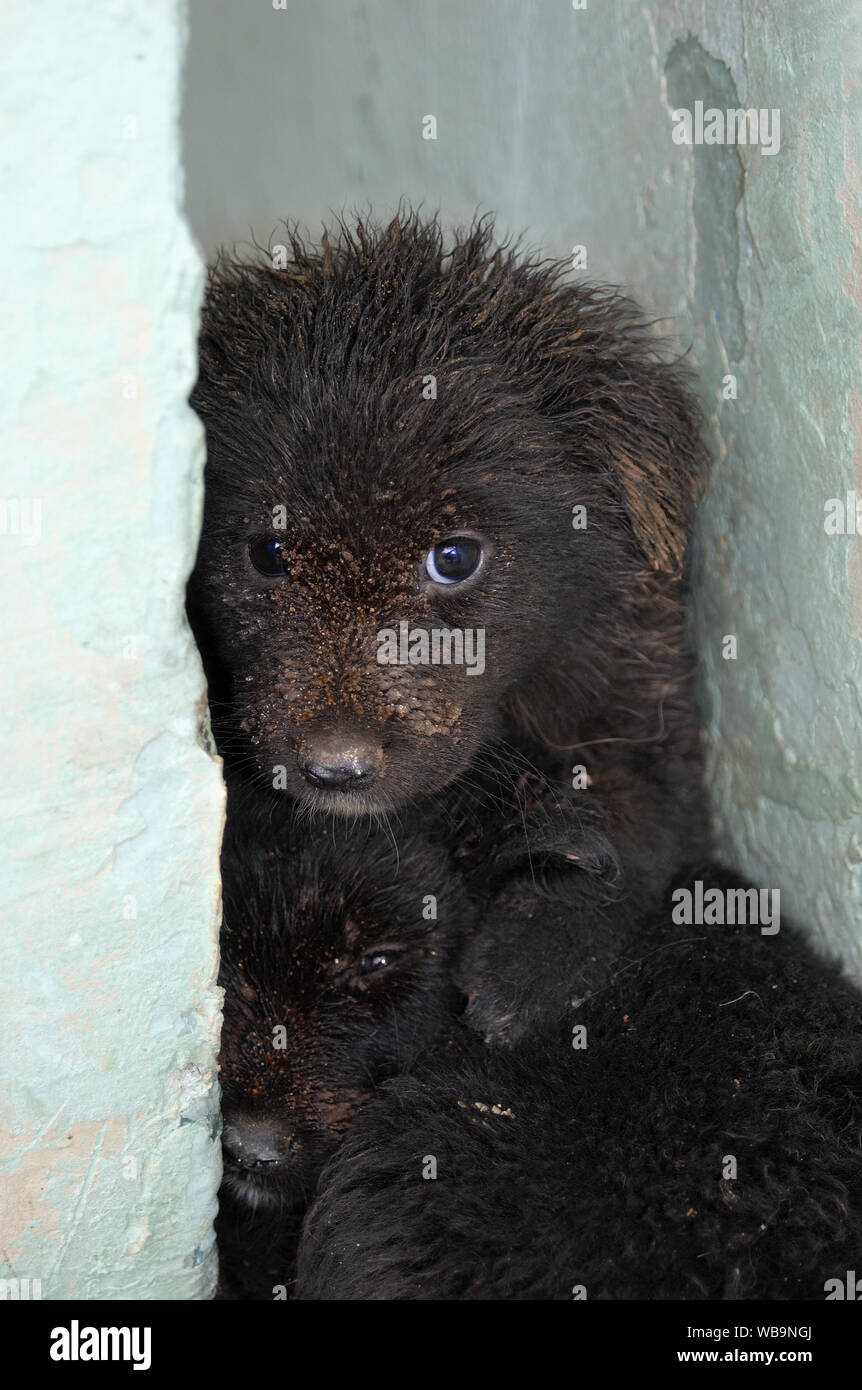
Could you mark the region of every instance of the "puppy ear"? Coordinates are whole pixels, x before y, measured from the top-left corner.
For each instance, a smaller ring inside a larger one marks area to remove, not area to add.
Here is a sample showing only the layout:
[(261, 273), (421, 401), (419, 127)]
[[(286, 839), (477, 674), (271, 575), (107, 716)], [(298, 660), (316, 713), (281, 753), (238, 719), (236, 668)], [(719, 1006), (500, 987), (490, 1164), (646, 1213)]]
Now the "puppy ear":
[(705, 472), (705, 458), (696, 418), (681, 421), (669, 436), (665, 433), (668, 421), (673, 425), (677, 401), (665, 399), (667, 419), (663, 427), (657, 420), (645, 418), (640, 421), (639, 436), (633, 448), (614, 448), (610, 460), (614, 482), (622, 498), (631, 528), (650, 569), (677, 575), (682, 570), (687, 541)]
[(587, 330), (572, 344), (562, 370), (562, 391), (570, 390), (572, 405), (562, 416), (576, 456), (587, 451), (595, 461), (602, 458), (606, 479), (621, 505), (623, 517), (649, 570), (676, 576), (682, 572), (687, 542), (707, 470), (707, 455), (702, 438), (702, 418), (684, 369), (668, 358), (663, 343), (654, 337), (634, 306), (610, 291), (588, 289), (580, 303), (578, 294), (565, 295), (561, 307), (586, 321)]
[(702, 438), (702, 418), (686, 373), (677, 362), (669, 360), (664, 344), (654, 336), (634, 305), (608, 289), (568, 287), (559, 295), (559, 313), (581, 332), (570, 332), (568, 353), (553, 355), (559, 378), (550, 406), (571, 439), (572, 455), (601, 470), (620, 505), (623, 518), (648, 569), (676, 576), (682, 572), (687, 542), (707, 468), (707, 455)]
[(569, 441), (572, 461), (603, 476), (648, 569), (678, 575), (682, 568), (687, 539), (706, 470), (707, 455), (701, 437), (702, 417), (690, 388), (688, 373), (669, 357), (665, 347), (635, 304), (608, 286), (566, 283), (569, 267), (559, 262), (519, 261), (514, 250), (489, 262), (487, 247), (489, 228), (477, 228), (464, 252), (472, 251), (483, 283), (482, 331), (492, 333), (513, 377), (527, 387), (540, 413), (553, 418)]

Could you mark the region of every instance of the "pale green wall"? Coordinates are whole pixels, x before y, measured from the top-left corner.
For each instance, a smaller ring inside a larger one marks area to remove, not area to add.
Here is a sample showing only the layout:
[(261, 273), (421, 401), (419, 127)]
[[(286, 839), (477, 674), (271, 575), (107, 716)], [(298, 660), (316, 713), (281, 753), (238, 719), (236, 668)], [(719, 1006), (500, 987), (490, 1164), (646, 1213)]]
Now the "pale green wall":
[(183, 616), (183, 587), (194, 553), (201, 492), (201, 432), (184, 402), (195, 373), (195, 321), (202, 271), (181, 213), (182, 185), (177, 136), (183, 10), (179, 4), (63, 0), (62, 4), (5, 6), (2, 24), (0, 103), (3, 177), (0, 414), (4, 444), (2, 499), (39, 499), (41, 532), (23, 535), (8, 505), (0, 545), (2, 796), (0, 1027), (0, 1275), (41, 1280), (43, 1298), (190, 1298), (208, 1295), (215, 1277), (211, 1227), (220, 1162), (213, 1069), (218, 1017), (214, 975), (222, 788), (217, 766), (196, 743), (203, 681)]
[[(696, 616), (717, 826), (725, 852), (770, 886), (858, 970), (862, 897), (862, 749), (859, 736), (862, 677), (862, 539), (825, 536), (824, 502), (862, 484), (860, 342), (862, 286), (860, 9), (855, 0), (828, 3), (589, 0), (586, 12), (558, 0), (292, 0), (284, 11), (227, 0), (191, 0), (192, 36), (184, 122), (191, 221), (205, 248), (255, 233), (265, 243), (280, 216), (298, 217), (316, 231), (328, 210), (368, 205), (388, 213), (403, 193), (453, 221), (493, 208), (507, 231), (527, 230), (532, 243), (560, 253), (586, 243), (591, 275), (627, 284), (652, 311), (668, 318), (699, 368), (717, 461), (700, 533)], [(782, 145), (775, 156), (732, 146), (684, 148), (672, 143), (670, 108), (702, 99), (707, 105), (780, 107)], [(718, 405), (724, 372), (738, 375), (738, 400)], [(431, 112), (438, 120), (437, 142), (421, 139), (421, 118)], [(738, 638), (738, 659), (723, 661), (719, 643), (726, 633)]]
[[(551, 251), (586, 243), (590, 274), (628, 283), (652, 311), (671, 317), (700, 370), (718, 459), (699, 537), (697, 618), (717, 818), (724, 846), (859, 965), (862, 540), (824, 535), (824, 501), (862, 483), (859, 383), (862, 97), (854, 5), (600, 3), (576, 12), (563, 0), (292, 0), (285, 12), (236, 0), (193, 0), (185, 127), (191, 221), (204, 247), (254, 231), (264, 240), (283, 214), (317, 224), (328, 209), (370, 204), (386, 213), (403, 193), (456, 221), (485, 208)], [(217, 850), (223, 803), (218, 769), (196, 742), (203, 683), (181, 610), (200, 506), (200, 433), (184, 402), (192, 379), (200, 269), (179, 210), (182, 182), (176, 135), (183, 6), (67, 0), (62, 5), (6, 7), (0, 51), (4, 185), (1, 415), (5, 445), (0, 580), (7, 635), (0, 677), (3, 777), (0, 1202), (2, 1274), (42, 1280), (43, 1297), (206, 1297), (214, 1278), (210, 1222), (218, 1177), (215, 952)], [(669, 109), (696, 100), (781, 108), (781, 153), (674, 146)], [(12, 499), (41, 502), (39, 536), (16, 527)], [(738, 375), (739, 400), (717, 405), (724, 372)], [(738, 636), (738, 660), (721, 660), (720, 638)], [(436, 114), (439, 140), (421, 140), (421, 119)]]

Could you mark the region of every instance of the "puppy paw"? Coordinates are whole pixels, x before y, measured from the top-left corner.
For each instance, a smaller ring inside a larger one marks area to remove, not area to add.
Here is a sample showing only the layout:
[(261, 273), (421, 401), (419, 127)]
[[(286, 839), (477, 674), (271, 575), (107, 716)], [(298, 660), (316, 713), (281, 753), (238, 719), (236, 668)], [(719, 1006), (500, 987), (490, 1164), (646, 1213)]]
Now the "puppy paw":
[(480, 935), (470, 943), (460, 971), (461, 982), (468, 999), (465, 1022), (491, 1046), (511, 1046), (562, 1015), (567, 1007), (566, 991), (560, 987), (560, 979), (529, 960), (529, 951), (519, 937), (501, 938)]
[(474, 938), (468, 944), (458, 970), (458, 982), (468, 1001), (465, 1017), (467, 1024), (490, 1045), (511, 1046), (531, 1034), (557, 1024), (607, 983), (620, 957), (625, 925), (601, 914), (581, 913), (573, 906), (542, 907), (519, 896), (505, 904), (508, 911), (494, 911)]

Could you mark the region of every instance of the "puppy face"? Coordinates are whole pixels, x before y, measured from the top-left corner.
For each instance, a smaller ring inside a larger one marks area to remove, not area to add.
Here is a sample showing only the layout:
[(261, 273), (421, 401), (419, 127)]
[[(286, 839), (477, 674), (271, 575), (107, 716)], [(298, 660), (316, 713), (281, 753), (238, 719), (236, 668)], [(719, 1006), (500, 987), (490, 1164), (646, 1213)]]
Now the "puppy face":
[[(227, 265), (213, 275), (204, 311), (200, 379), (192, 400), (206, 426), (208, 458), (202, 539), (190, 593), (190, 615), (204, 653), (219, 749), (255, 779), (317, 808), (347, 816), (394, 809), (448, 785), (500, 730), (512, 705), (548, 688), (561, 671), (572, 716), (609, 698), (611, 634), (648, 559), (635, 542), (639, 525), (667, 552), (677, 538), (667, 521), (667, 498), (677, 496), (670, 468), (652, 455), (671, 450), (678, 400), (646, 360), (628, 361), (623, 309), (557, 291), (551, 276), (501, 258), (478, 232), (445, 260), (436, 228), (414, 222), (370, 240), (362, 228), (339, 249), (311, 255), (295, 243), (289, 270)], [(660, 478), (661, 503), (651, 496), (652, 477)]]
[(461, 1001), (450, 980), (454, 939), (465, 923), (456, 888), (431, 850), (413, 843), (404, 847), (398, 867), (389, 849), (362, 835), (356, 843), (333, 843), (327, 838), (284, 859), (246, 847), (233, 857), (228, 849), (224, 867), (225, 899), (221, 979), (225, 992), (221, 1061), (225, 1190), (241, 1207), (293, 1209), (306, 1203), (325, 1161), (342, 1140), (356, 1112), (383, 1079), (408, 1068), (419, 1052), (451, 1025)]
[(237, 749), (251, 757), (260, 778), (317, 808), (347, 815), (387, 809), (438, 790), (466, 768), (480, 744), (496, 736), (507, 693), (546, 665), (557, 637), (559, 580), (579, 588), (587, 622), (592, 572), (586, 546), (576, 546), (563, 495), (534, 474), (528, 448), (548, 452), (554, 443), (525, 410), (518, 441), (488, 439), (481, 411), (493, 409), (493, 397), (474, 364), (457, 387), (449, 387), (445, 415), (459, 446), (441, 428), (441, 402), (422, 402), (419, 383), (400, 378), (385, 417), (366, 430), (347, 418), (336, 428), (333, 380), (324, 378), (301, 414), (308, 427), (301, 437), (285, 421), (283, 441), (294, 467), (262, 487), (267, 461), (258, 452), (248, 473), (237, 480), (249, 495), (226, 501), (214, 474), (209, 488), (198, 578), (205, 590), (208, 621), (222, 659), (221, 677), (210, 678), (230, 717), (216, 723), (228, 756)]

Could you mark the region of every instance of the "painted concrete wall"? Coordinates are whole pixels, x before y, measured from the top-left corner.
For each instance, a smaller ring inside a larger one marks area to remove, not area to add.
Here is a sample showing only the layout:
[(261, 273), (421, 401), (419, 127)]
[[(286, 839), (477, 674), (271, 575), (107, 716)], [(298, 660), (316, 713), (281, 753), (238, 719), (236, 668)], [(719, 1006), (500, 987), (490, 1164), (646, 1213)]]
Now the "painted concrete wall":
[[(184, 12), (176, 0), (141, 7), (135, 0), (64, 0), (64, 4), (5, 6), (2, 22), (0, 100), (4, 183), (0, 403), (4, 454), (0, 516), (0, 604), (5, 620), (0, 682), (2, 817), (0, 1018), (0, 1278), (40, 1280), (42, 1298), (190, 1298), (207, 1296), (215, 1279), (211, 1228), (220, 1163), (213, 1069), (218, 1017), (216, 988), (217, 851), (223, 807), (219, 770), (196, 741), (204, 683), (183, 616), (184, 583), (194, 555), (201, 494), (202, 441), (185, 401), (195, 373), (195, 323), (202, 269), (184, 223), (177, 131)], [(0, 1282), (0, 1296), (15, 1297), (15, 1283)]]
[[(585, 244), (588, 275), (625, 284), (676, 333), (699, 370), (717, 461), (699, 535), (695, 629), (703, 663), (703, 695), (717, 827), (724, 852), (770, 887), (856, 970), (862, 967), (862, 739), (862, 538), (825, 534), (825, 502), (862, 486), (859, 353), (862, 301), (860, 10), (854, 0), (745, 2), (588, 0), (585, 11), (560, 0), (293, 0), (283, 9), (224, 0), (191, 0), (191, 42), (184, 118), (190, 218), (205, 248), (255, 235), (265, 243), (280, 217), (299, 218), (316, 231), (327, 210), (369, 205), (388, 213), (402, 194), (458, 222), (480, 208), (497, 210), (501, 227), (559, 254)], [(708, 107), (780, 109), (780, 150), (771, 156), (749, 146), (674, 144), (671, 112), (700, 100)], [(726, 375), (736, 376), (737, 399), (719, 399)], [(437, 140), (422, 139), (422, 120), (437, 117)], [(737, 637), (737, 659), (723, 659), (724, 636)]]

